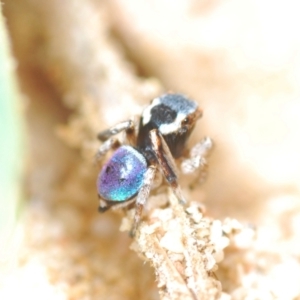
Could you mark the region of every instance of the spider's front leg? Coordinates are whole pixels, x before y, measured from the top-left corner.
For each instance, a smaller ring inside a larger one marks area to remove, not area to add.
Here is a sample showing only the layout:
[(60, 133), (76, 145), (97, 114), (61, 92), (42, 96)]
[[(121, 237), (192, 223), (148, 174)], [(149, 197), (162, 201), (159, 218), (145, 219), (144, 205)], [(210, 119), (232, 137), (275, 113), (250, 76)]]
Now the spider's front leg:
[(110, 128), (106, 130), (102, 131), (98, 133), (97, 138), (104, 143), (99, 147), (95, 156), (95, 161), (97, 162), (101, 160), (109, 150), (114, 149), (114, 150), (121, 146), (121, 142), (116, 138), (114, 138), (114, 136), (124, 131), (125, 131), (128, 142), (132, 144), (135, 142), (136, 138), (135, 125), (134, 121), (130, 120), (126, 120), (128, 121), (121, 122)]
[(170, 185), (173, 191), (180, 203), (185, 204), (186, 202), (182, 194), (181, 188), (178, 183), (178, 178), (176, 165), (172, 155), (169, 148), (164, 139), (157, 129), (150, 130), (150, 138), (153, 150), (161, 170), (165, 178)]
[(183, 174), (190, 174), (195, 172), (198, 171), (200, 172), (198, 181), (202, 183), (205, 179), (207, 175), (207, 163), (206, 159), (213, 147), (213, 143), (211, 139), (209, 137), (205, 137), (190, 150), (190, 157), (186, 159), (183, 160), (181, 164), (181, 169)]

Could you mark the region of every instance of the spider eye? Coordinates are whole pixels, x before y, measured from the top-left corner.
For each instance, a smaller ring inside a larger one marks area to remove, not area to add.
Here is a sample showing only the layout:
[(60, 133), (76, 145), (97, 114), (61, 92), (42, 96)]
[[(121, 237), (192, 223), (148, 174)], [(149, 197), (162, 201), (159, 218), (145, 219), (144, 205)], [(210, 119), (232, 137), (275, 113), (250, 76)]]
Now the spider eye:
[(187, 117), (183, 119), (182, 124), (182, 125), (186, 125), (189, 124), (189, 118)]

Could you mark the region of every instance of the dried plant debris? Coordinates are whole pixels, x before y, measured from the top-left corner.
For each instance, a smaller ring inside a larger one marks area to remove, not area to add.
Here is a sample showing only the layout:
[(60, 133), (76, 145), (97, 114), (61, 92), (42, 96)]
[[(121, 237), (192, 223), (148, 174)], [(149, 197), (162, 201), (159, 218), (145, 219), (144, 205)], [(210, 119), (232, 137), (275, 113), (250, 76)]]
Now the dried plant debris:
[[(216, 299), (220, 297), (221, 293), (221, 285), (214, 275), (217, 267), (216, 262), (227, 243), (219, 244), (214, 244), (214, 222), (210, 219), (203, 217), (202, 208), (198, 203), (193, 203), (186, 209), (178, 203), (177, 199), (170, 193), (171, 206), (164, 209), (155, 209), (152, 213), (148, 222), (142, 222), (139, 228), (131, 248), (138, 253), (155, 268), (157, 283), (161, 299)], [(121, 229), (125, 231), (130, 223), (125, 219)]]
[[(139, 254), (143, 259), (151, 264), (155, 270), (158, 289), (161, 299), (269, 299), (298, 299), (300, 295), (300, 288), (298, 282), (300, 275), (300, 266), (296, 257), (289, 257), (276, 248), (267, 248), (259, 236), (259, 230), (248, 224), (242, 224), (234, 219), (227, 218), (223, 222), (208, 217), (205, 212), (205, 207), (197, 202), (193, 202), (185, 209), (170, 192), (169, 197), (171, 206), (163, 209), (156, 208), (150, 213), (145, 221), (141, 223), (131, 248)], [(133, 212), (128, 210), (128, 215), (123, 220), (121, 230), (126, 231), (130, 229)], [(285, 276), (291, 271), (291, 279)]]

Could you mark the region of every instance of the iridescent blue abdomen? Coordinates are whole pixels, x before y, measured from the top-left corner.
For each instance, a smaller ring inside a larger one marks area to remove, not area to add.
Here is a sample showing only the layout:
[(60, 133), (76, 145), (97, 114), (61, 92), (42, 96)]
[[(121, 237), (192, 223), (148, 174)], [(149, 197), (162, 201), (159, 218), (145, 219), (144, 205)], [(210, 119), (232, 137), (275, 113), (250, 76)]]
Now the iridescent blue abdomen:
[(130, 146), (122, 146), (116, 150), (110, 159), (103, 167), (97, 179), (97, 188), (99, 196), (104, 200), (122, 202), (130, 199), (136, 195), (142, 186), (143, 184), (144, 175), (147, 169), (147, 164), (146, 160), (142, 154)]

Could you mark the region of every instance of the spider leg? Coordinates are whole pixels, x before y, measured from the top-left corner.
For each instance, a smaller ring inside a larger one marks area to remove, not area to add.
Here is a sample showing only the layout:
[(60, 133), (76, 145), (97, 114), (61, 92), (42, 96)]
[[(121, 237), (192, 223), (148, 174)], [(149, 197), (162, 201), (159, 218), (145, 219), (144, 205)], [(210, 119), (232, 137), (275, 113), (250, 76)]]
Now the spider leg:
[(130, 120), (126, 120), (128, 121), (121, 122), (110, 128), (105, 130), (98, 133), (97, 137), (100, 141), (104, 142), (113, 136), (125, 130), (127, 138), (130, 140), (135, 136), (135, 125), (134, 121)]
[(153, 149), (157, 160), (162, 171), (168, 183), (169, 183), (180, 203), (185, 204), (186, 202), (182, 194), (181, 189), (178, 183), (178, 178), (176, 165), (172, 155), (169, 148), (164, 139), (157, 129), (150, 130), (150, 138)]
[(150, 166), (147, 170), (144, 176), (143, 186), (141, 188), (137, 196), (136, 203), (136, 209), (132, 228), (130, 232), (130, 237), (134, 237), (135, 234), (139, 223), (140, 221), (143, 209), (146, 202), (149, 197), (150, 192), (152, 184), (154, 180), (156, 171), (156, 167), (154, 166)]
[(106, 140), (98, 149), (96, 154), (94, 160), (96, 163), (100, 161), (110, 149), (117, 149), (121, 144), (119, 140), (114, 138), (109, 138), (111, 139)]
[(194, 173), (197, 169), (200, 173), (199, 177), (200, 175), (199, 181), (202, 182), (204, 181), (207, 175), (207, 163), (206, 158), (209, 154), (213, 146), (213, 142), (212, 141), (209, 137), (205, 137), (190, 150), (190, 157), (182, 161), (181, 165), (181, 169), (184, 174), (187, 174)]
[(102, 213), (107, 211), (108, 210), (109, 210), (112, 205), (112, 204), (106, 201), (101, 199), (98, 194), (99, 199), (99, 203), (98, 212)]
[(116, 149), (121, 146), (121, 142), (116, 138), (113, 137), (124, 130), (128, 141), (132, 144), (135, 142), (136, 136), (135, 128), (135, 124), (132, 120), (128, 120), (128, 121), (121, 122), (114, 126), (108, 129), (98, 133), (97, 138), (104, 143), (99, 147), (95, 156), (95, 162), (99, 162), (105, 155), (110, 149)]
[(102, 199), (98, 196), (99, 198), (99, 204), (98, 211), (101, 213), (105, 212), (110, 209), (115, 210), (125, 207), (131, 204), (135, 201), (135, 198), (134, 198), (130, 200), (118, 203), (119, 202), (111, 201), (106, 201)]

